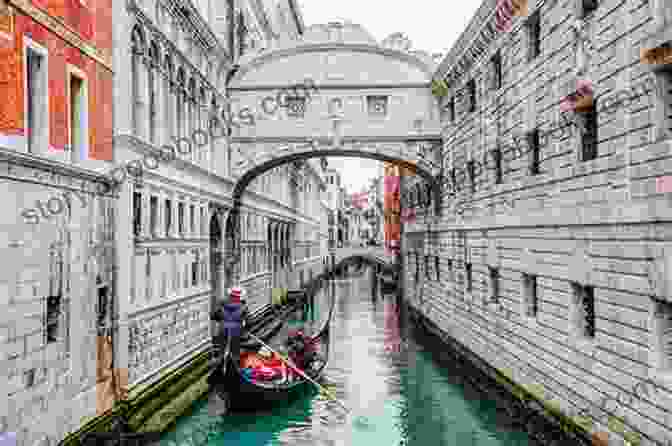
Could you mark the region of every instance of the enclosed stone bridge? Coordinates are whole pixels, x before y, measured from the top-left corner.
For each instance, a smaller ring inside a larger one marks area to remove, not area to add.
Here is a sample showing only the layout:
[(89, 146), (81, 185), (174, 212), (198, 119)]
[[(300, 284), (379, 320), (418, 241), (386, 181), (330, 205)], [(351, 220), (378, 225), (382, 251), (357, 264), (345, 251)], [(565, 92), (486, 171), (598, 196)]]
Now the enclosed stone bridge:
[[(411, 42), (400, 33), (396, 33), (379, 43), (360, 26), (352, 23), (330, 23), (309, 28), (300, 40), (284, 42), (278, 46), (242, 59), (230, 82), (228, 89), (232, 114), (245, 112), (247, 124), (230, 128), (231, 164), (237, 181), (233, 193), (233, 203), (224, 219), (223, 251), (227, 281), (236, 281), (240, 256), (240, 216), (243, 194), (252, 181), (264, 173), (281, 165), (315, 158), (344, 157), (366, 158), (395, 164), (423, 179), (424, 195), (432, 197), (425, 206), (434, 205), (435, 214), (440, 214), (442, 152), (438, 104), (431, 92), (432, 75), (437, 65), (429, 54), (411, 50)], [(307, 95), (297, 93), (302, 84), (308, 84)], [(372, 261), (369, 248), (360, 252)], [(342, 260), (354, 254), (342, 254)]]

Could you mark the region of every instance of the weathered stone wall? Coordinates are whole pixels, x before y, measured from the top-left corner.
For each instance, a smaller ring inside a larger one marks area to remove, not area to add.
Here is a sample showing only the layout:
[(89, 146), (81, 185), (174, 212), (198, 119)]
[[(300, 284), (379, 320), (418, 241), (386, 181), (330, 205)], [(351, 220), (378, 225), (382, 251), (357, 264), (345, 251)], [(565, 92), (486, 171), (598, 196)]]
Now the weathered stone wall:
[[(469, 113), (463, 100), (457, 99), (454, 123), (444, 114), (442, 157), (446, 171), (452, 168), (464, 169), (467, 159), (482, 160), (485, 151), (535, 128), (547, 129), (561, 120), (559, 103), (579, 78), (593, 81), (598, 114), (598, 157), (592, 161), (578, 162), (581, 141), (576, 125), (541, 148), (540, 174), (530, 175), (526, 141), (520, 141), (525, 153), (518, 159), (504, 158), (502, 184), (495, 184), (494, 169), (481, 169), (473, 181), (466, 175), (455, 198), (445, 196), (440, 219), (419, 211), (417, 224), (406, 225), (404, 241), (405, 290), (408, 301), (443, 329), (495, 367), (508, 372), (519, 385), (537, 385), (539, 399), (553, 400), (566, 415), (587, 415), (592, 421), (589, 432), (609, 432), (609, 444), (622, 444), (622, 438), (640, 436), (643, 444), (665, 444), (672, 439), (672, 369), (661, 364), (658, 303), (671, 301), (669, 264), (672, 244), (672, 211), (668, 195), (656, 192), (656, 178), (670, 171), (671, 139), (659, 138), (662, 122), (655, 116), (660, 103), (654, 91), (633, 90), (631, 103), (610, 113), (600, 111), (603, 97), (652, 78), (648, 67), (639, 63), (641, 42), (655, 30), (653, 3), (603, 1), (592, 15), (579, 22), (587, 37), (578, 39), (572, 29), (580, 2), (559, 1), (530, 6), (530, 14), (541, 9), (541, 55), (527, 62), (527, 34), (520, 18), (515, 18), (511, 34), (499, 34), (473, 63), (449, 85), (450, 95), (458, 93), (469, 79), (477, 80), (477, 111)], [(577, 312), (573, 283), (594, 287), (595, 338), (581, 339), (572, 321)], [(524, 275), (536, 275), (537, 316), (526, 317)], [(492, 91), (490, 57), (501, 49), (503, 86)], [(442, 64), (439, 76), (445, 76), (466, 57), (451, 52), (453, 59)], [(498, 302), (490, 303), (493, 290), (489, 267), (499, 270)], [(465, 263), (472, 264), (472, 291), (467, 291)], [(475, 35), (473, 29), (457, 43), (466, 47)], [(420, 254), (417, 281), (415, 251)], [(435, 255), (439, 260), (439, 279), (435, 270)], [(429, 254), (429, 278), (424, 257)]]

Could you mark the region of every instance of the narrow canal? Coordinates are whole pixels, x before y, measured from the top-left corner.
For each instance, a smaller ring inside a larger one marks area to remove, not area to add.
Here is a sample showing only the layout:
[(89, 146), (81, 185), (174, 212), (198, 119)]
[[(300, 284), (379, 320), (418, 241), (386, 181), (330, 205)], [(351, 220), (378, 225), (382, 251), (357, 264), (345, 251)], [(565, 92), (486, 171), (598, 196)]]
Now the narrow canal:
[[(161, 446), (190, 443), (194, 446), (215, 445), (235, 446), (312, 445), (375, 446), (379, 445), (420, 446), (450, 445), (461, 446), (525, 446), (534, 444), (522, 430), (512, 426), (511, 420), (490, 401), (478, 397), (482, 394), (463, 379), (458, 365), (439, 359), (440, 347), (435, 340), (413, 328), (397, 310), (396, 296), (372, 293), (369, 273), (359, 277), (337, 280), (318, 293), (314, 320), (323, 319), (328, 312), (331, 297), (335, 296), (335, 312), (331, 327), (331, 353), (323, 382), (351, 409), (351, 415), (345, 415), (343, 410), (333, 402), (327, 400), (314, 389), (308, 389), (303, 397), (291, 404), (274, 410), (252, 413), (233, 413), (222, 419), (216, 419), (208, 414), (207, 398), (196, 402), (191, 413), (180, 418), (172, 431), (163, 435)], [(196, 429), (201, 430), (209, 424), (209, 433), (205, 441), (186, 441)], [(303, 323), (300, 316), (290, 324), (295, 327)]]

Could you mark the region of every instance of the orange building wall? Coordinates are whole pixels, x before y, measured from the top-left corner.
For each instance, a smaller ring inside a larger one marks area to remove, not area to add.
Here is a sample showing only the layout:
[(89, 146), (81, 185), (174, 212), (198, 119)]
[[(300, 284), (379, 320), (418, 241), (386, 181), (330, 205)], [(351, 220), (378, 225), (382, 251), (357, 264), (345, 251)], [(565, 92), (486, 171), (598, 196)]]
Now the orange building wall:
[(384, 170), (384, 227), (385, 247), (390, 248), (390, 242), (394, 240), (400, 241), (401, 237), (401, 221), (400, 216), (401, 212), (400, 199), (400, 195), (401, 177), (406, 177), (415, 175), (411, 169), (402, 167), (394, 163), (384, 163)]
[[(0, 103), (0, 133), (7, 135), (25, 135), (24, 112), (23, 39), (24, 35), (47, 49), (48, 53), (50, 144), (53, 149), (62, 152), (68, 141), (67, 64), (71, 64), (85, 73), (87, 78), (89, 135), (89, 157), (93, 159), (112, 160), (112, 72), (28, 16), (15, 9), (13, 17), (0, 13), (0, 33), (9, 21), (13, 27), (12, 40), (0, 36), (0, 95), (3, 99)], [(86, 7), (78, 0), (32, 0), (33, 5), (44, 8), (53, 16), (60, 18), (75, 31), (85, 41), (111, 54), (112, 42), (112, 0), (86, 0), (92, 6)]]

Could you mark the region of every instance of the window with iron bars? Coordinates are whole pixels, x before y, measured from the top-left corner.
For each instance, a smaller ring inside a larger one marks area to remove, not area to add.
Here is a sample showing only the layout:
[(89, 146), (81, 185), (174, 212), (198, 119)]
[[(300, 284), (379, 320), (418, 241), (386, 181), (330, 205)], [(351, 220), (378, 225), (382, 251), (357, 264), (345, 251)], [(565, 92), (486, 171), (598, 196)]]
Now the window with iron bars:
[(583, 131), (581, 134), (581, 161), (587, 161), (596, 159), (598, 154), (598, 121), (596, 101), (593, 101), (592, 107), (588, 111), (582, 112), (577, 112), (580, 118), (583, 122)]
[(654, 341), (657, 345), (658, 361), (658, 368), (662, 371), (672, 371), (672, 303), (660, 300), (654, 299), (653, 303), (654, 309), (654, 316), (655, 326), (653, 331)]
[(536, 317), (538, 310), (537, 287), (537, 276), (530, 274), (522, 273), (522, 280), (524, 303), (524, 309), (526, 317)]
[(492, 88), (495, 90), (499, 90), (502, 86), (502, 69), (501, 52), (498, 51), (491, 59), (492, 67), (492, 82), (493, 80)]
[(465, 291), (471, 293), (472, 291), (472, 264), (470, 263), (465, 263)]
[(473, 80), (468, 81), (467, 85), (468, 103), (468, 112), (475, 112), (477, 108), (477, 98), (476, 83), (475, 79), (471, 79)]
[(499, 284), (500, 278), (499, 269), (494, 267), (488, 267), (489, 272), (490, 284), (490, 303), (499, 303), (499, 296), (500, 288)]
[(526, 23), (528, 42), (528, 62), (532, 61), (540, 55), (541, 51), (541, 35), (540, 12), (538, 11), (529, 17)]
[(529, 163), (529, 171), (530, 175), (536, 175), (540, 173), (540, 150), (539, 133), (538, 129), (534, 129), (527, 134), (528, 145), (529, 149), (530, 156)]
[(585, 286), (578, 283), (572, 283), (573, 299), (573, 308), (574, 314), (573, 321), (575, 332), (582, 338), (595, 338), (595, 318), (594, 295), (594, 287), (590, 286)]

